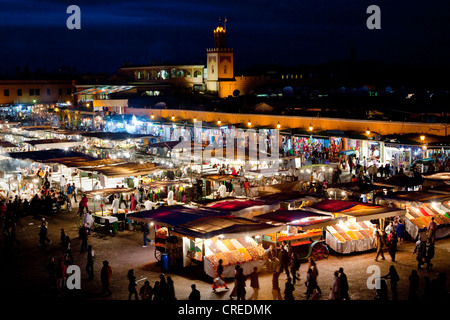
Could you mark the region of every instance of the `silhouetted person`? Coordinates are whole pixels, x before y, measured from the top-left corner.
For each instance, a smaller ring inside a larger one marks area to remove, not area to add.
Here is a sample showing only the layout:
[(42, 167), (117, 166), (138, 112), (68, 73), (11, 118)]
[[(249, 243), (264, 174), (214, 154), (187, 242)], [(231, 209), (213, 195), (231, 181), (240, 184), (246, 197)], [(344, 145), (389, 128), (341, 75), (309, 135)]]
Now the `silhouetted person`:
[(348, 293), (349, 287), (347, 277), (343, 270), (342, 266), (341, 268), (339, 268), (340, 287), (340, 299), (343, 300), (350, 300), (349, 294)]
[(391, 288), (392, 296), (392, 300), (398, 300), (397, 289), (397, 285), (399, 281), (400, 280), (397, 272), (394, 266), (392, 264), (389, 269), (389, 273), (385, 276), (381, 278), (388, 279), (390, 279)]
[(419, 277), (417, 271), (418, 270), (412, 270), (410, 275), (409, 278), (409, 283), (408, 300), (418, 300), (418, 295), (419, 281)]
[(101, 276), (102, 290), (102, 294), (107, 293), (107, 294), (109, 297), (112, 293), (111, 288), (110, 290), (111, 280), (112, 270), (107, 260), (103, 261), (103, 266), (101, 270)]
[(194, 284), (192, 284), (191, 287), (192, 290), (189, 296), (189, 300), (192, 301), (199, 301), (200, 299), (200, 291), (196, 289), (196, 285)]
[(128, 300), (131, 300), (132, 295), (134, 295), (136, 300), (138, 300), (138, 294), (136, 288), (137, 283), (136, 282), (136, 278), (134, 275), (134, 270), (132, 269), (131, 268), (128, 272), (127, 277), (129, 282), (128, 285), (128, 292), (129, 290)]

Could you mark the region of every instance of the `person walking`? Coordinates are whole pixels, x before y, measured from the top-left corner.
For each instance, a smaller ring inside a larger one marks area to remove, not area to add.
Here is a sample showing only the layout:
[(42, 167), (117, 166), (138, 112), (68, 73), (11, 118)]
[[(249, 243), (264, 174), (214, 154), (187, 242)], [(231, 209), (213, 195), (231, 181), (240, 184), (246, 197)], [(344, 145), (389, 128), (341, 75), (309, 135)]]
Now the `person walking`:
[(46, 245), (46, 243), (47, 241), (49, 245), (52, 243), (51, 240), (49, 240), (47, 236), (48, 232), (48, 225), (45, 219), (46, 218), (42, 218), (40, 230), (39, 235), (39, 246), (43, 246), (45, 249)]
[(158, 281), (156, 281), (153, 288), (153, 300), (160, 301), (162, 300), (162, 298), (160, 286), (160, 282)]
[(309, 260), (309, 265), (310, 266), (307, 268), (312, 270), (312, 275), (314, 279), (314, 287), (318, 292), (321, 296), (322, 292), (318, 284), (318, 278), (319, 272), (316, 264), (313, 258), (311, 256)]
[(282, 300), (280, 287), (279, 286), (279, 276), (281, 274), (277, 271), (276, 270), (273, 274), (272, 279), (272, 292), (273, 300)]
[(79, 211), (80, 216), (81, 218), (83, 213), (85, 209), (87, 213), (88, 211), (89, 213), (88, 206), (88, 199), (86, 194), (83, 194), (83, 196), (80, 201), (79, 209)]
[(289, 276), (286, 280), (284, 292), (284, 300), (294, 300), (293, 292), (295, 289), (295, 288), (290, 277)]
[(398, 240), (398, 244), (401, 245), (403, 244), (405, 232), (405, 225), (402, 219), (401, 221), (401, 218), (396, 226), (396, 231)]
[(72, 186), (72, 195), (75, 203), (77, 203), (78, 202), (76, 197), (77, 191), (75, 183), (73, 183)]
[(408, 300), (418, 301), (419, 277), (417, 272), (418, 271), (413, 269), (409, 277), (409, 281)]
[(375, 246), (377, 250), (376, 254), (375, 261), (378, 261), (378, 258), (381, 254), (381, 260), (385, 260), (384, 254), (383, 252), (383, 248), (385, 244), (385, 242), (384, 238), (381, 234), (380, 230), (378, 228), (374, 230)]
[(120, 205), (120, 201), (117, 196), (118, 195), (114, 195), (114, 200), (112, 202), (111, 206), (113, 215), (118, 214), (119, 207)]
[(48, 279), (49, 288), (52, 289), (57, 289), (57, 283), (56, 268), (55, 257), (52, 256), (49, 260), (48, 265), (47, 263)]
[(308, 268), (305, 284), (305, 285), (307, 288), (306, 294), (306, 298), (308, 301), (311, 295), (312, 295), (314, 290), (317, 290), (316, 285), (316, 280), (314, 276), (312, 268)]
[(148, 241), (151, 245), (152, 240), (148, 238), (148, 236), (150, 232), (149, 224), (147, 223), (143, 223), (142, 227), (143, 231), (143, 246), (141, 247), (145, 248), (147, 247), (147, 243)]
[(64, 249), (64, 254), (68, 260), (71, 265), (73, 262), (73, 258), (71, 250), (71, 241), (70, 237), (66, 234), (65, 242), (64, 244), (63, 251)]
[(138, 294), (136, 288), (137, 283), (136, 282), (136, 278), (134, 274), (134, 270), (132, 269), (131, 268), (128, 272), (127, 277), (129, 282), (128, 285), (128, 290), (129, 294), (128, 296), (128, 300), (131, 300), (132, 295), (134, 295), (136, 300), (138, 300)]
[(288, 252), (286, 250), (285, 246), (281, 246), (280, 251), (278, 255), (279, 263), (280, 261), (279, 270), (277, 270), (281, 273), (283, 271), (285, 272), (287, 277), (290, 277), (289, 267), (289, 263), (290, 261)]
[(257, 267), (254, 267), (253, 271), (250, 275), (250, 287), (252, 287), (253, 291), (252, 295), (250, 296), (249, 300), (258, 300), (259, 296), (259, 288), (260, 290), (259, 284), (259, 280), (257, 271)]
[(193, 284), (191, 286), (191, 292), (188, 299), (191, 301), (199, 301), (201, 298), (200, 291), (196, 289), (196, 286), (197, 285)]
[(230, 295), (229, 296), (232, 301), (233, 299), (234, 298), (232, 297), (237, 296), (237, 282), (236, 277), (240, 268), (240, 267), (241, 266), (237, 265), (236, 264), (235, 269), (234, 286), (232, 291)]
[(424, 264), (424, 260), (426, 253), (426, 242), (421, 240), (420, 236), (419, 236), (414, 249), (413, 254), (416, 254), (416, 259), (418, 263), (418, 270), (421, 270), (422, 265)]
[(435, 236), (437, 228), (437, 223), (436, 225), (435, 218), (433, 217), (431, 217), (431, 221), (429, 223), (427, 227), (427, 236), (429, 240), (430, 238), (433, 244), (435, 241)]
[(398, 241), (396, 231), (392, 230), (394, 231), (391, 231), (388, 244), (388, 249), (389, 254), (391, 257), (391, 261), (394, 262), (395, 262), (395, 257), (396, 253), (398, 250), (397, 245)]
[(392, 300), (398, 300), (397, 287), (398, 283), (400, 279), (398, 274), (394, 266), (395, 265), (391, 265), (389, 269), (389, 273), (381, 278), (384, 279), (390, 279), (391, 290), (392, 296)]
[(103, 266), (101, 270), (101, 276), (102, 290), (102, 294), (107, 293), (107, 296), (109, 296), (113, 293), (112, 292), (110, 288), (111, 282), (112, 269), (109, 265), (108, 261), (106, 260), (103, 261)]
[(88, 234), (86, 224), (84, 224), (79, 230), (79, 238), (81, 241), (80, 253), (82, 253), (87, 250), (88, 246), (87, 242), (88, 240)]
[(329, 296), (329, 300), (340, 300), (340, 284), (339, 271), (335, 271), (334, 273), (334, 277), (332, 286), (331, 291)]
[(92, 247), (92, 245), (89, 245), (88, 248), (86, 270), (88, 274), (89, 275), (88, 280), (93, 280), (94, 276), (94, 259), (95, 253)]
[(426, 268), (427, 272), (430, 272), (433, 265), (431, 262), (431, 261), (434, 257), (435, 253), (435, 246), (433, 241), (432, 238), (428, 238), (427, 240), (426, 247), (425, 258)]
[(348, 292), (349, 288), (347, 276), (344, 272), (343, 268), (342, 267), (337, 271), (339, 271), (340, 285), (340, 289), (339, 298), (342, 300), (350, 300), (350, 298)]
[(236, 277), (237, 291), (237, 300), (245, 300), (246, 290), (245, 291), (246, 281), (246, 277), (243, 273), (243, 268), (240, 268)]
[(144, 285), (140, 288), (139, 293), (141, 300), (146, 301), (152, 300), (153, 293), (153, 289), (151, 286), (149, 281), (147, 279), (144, 283)]
[(213, 285), (212, 286), (213, 292), (216, 292), (216, 289), (223, 287), (227, 290), (229, 289), (227, 286), (227, 285), (223, 278), (223, 271), (224, 269), (223, 264), (223, 260), (221, 259), (219, 259), (218, 264), (219, 262), (216, 273), (216, 277), (213, 281)]
[(171, 277), (169, 275), (167, 278), (167, 283), (169, 290), (169, 294), (168, 299), (171, 301), (177, 300), (176, 298), (174, 286), (174, 283)]
[(164, 301), (168, 301), (169, 299), (169, 287), (166, 278), (164, 274), (160, 274), (159, 279), (160, 277), (159, 285), (160, 289), (161, 299)]
[(85, 214), (84, 219), (84, 223), (86, 226), (87, 233), (89, 236), (90, 232), (90, 231), (94, 223), (94, 220), (92, 216), (92, 212), (90, 209), (89, 212)]
[(300, 265), (300, 260), (295, 252), (291, 252), (290, 265), (290, 270), (292, 277), (292, 282), (294, 286), (296, 284), (296, 280), (300, 280), (300, 278), (298, 276)]

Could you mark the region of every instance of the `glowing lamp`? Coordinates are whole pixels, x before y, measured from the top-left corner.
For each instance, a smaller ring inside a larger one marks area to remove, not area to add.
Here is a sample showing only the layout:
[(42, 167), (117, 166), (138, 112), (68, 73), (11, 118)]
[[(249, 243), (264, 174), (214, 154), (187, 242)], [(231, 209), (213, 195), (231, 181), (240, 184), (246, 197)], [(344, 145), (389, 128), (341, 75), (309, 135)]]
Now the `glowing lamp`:
[(309, 131), (313, 131), (313, 127), (311, 123), (310, 123), (309, 127)]

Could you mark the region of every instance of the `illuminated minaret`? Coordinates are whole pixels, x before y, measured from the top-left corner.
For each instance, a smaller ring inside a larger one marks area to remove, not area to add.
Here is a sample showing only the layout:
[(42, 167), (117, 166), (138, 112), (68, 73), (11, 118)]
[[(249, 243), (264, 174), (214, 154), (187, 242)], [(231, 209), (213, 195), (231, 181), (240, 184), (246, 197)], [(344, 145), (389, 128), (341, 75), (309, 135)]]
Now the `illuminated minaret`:
[(219, 24), (213, 32), (214, 36), (214, 48), (207, 49), (207, 90), (213, 92), (219, 92), (220, 86), (220, 82), (227, 81), (234, 81), (234, 62), (233, 49), (226, 47), (226, 25), (227, 19), (224, 20), (224, 26), (222, 26), (219, 17)]

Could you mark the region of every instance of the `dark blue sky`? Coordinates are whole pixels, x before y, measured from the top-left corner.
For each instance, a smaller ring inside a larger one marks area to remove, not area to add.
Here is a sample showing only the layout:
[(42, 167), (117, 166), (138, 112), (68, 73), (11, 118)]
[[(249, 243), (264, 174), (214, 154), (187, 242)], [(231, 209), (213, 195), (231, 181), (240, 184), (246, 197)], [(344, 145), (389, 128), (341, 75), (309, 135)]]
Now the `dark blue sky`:
[[(351, 0), (343, 1), (321, 0), (233, 0), (225, 1), (187, 0), (109, 1), (13, 0), (0, 0), (1, 74), (26, 65), (33, 71), (38, 67), (43, 71), (52, 71), (62, 65), (75, 66), (80, 72), (113, 72), (125, 62), (136, 64), (165, 63), (205, 63), (206, 48), (213, 46), (212, 30), (217, 26), (218, 17), (227, 17), (227, 44), (235, 49), (235, 64), (238, 69), (252, 65), (265, 63), (286, 65), (315, 64), (348, 58), (351, 46), (356, 48), (356, 60), (377, 59), (387, 63), (401, 62), (418, 65), (447, 65), (450, 48), (450, 2), (437, 0), (427, 1), (381, 1)], [(371, 3), (381, 7), (381, 30), (367, 30), (366, 25), (366, 9)], [(81, 9), (81, 30), (70, 30), (66, 29), (67, 6), (77, 4)]]

